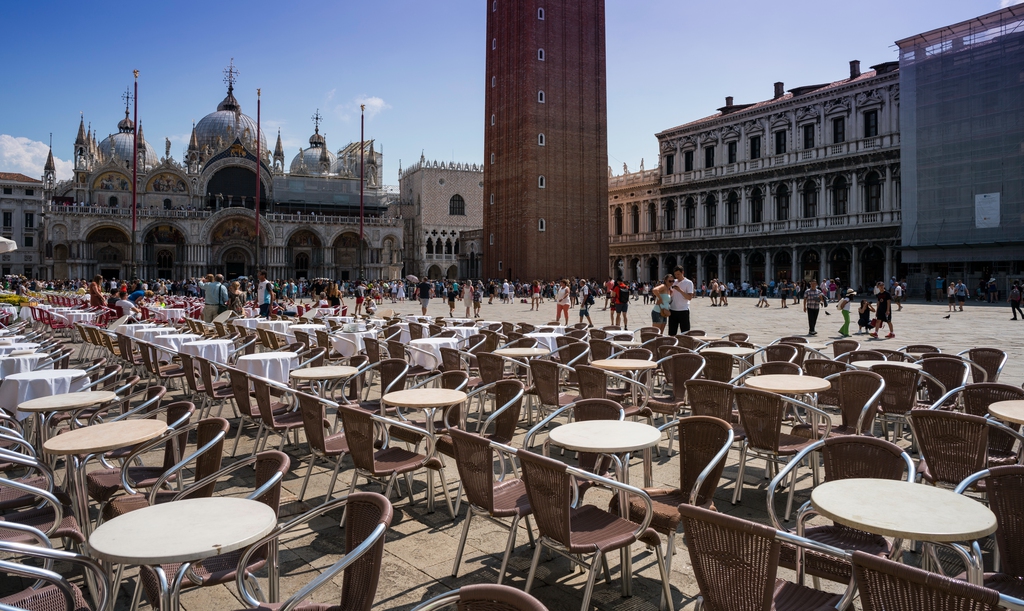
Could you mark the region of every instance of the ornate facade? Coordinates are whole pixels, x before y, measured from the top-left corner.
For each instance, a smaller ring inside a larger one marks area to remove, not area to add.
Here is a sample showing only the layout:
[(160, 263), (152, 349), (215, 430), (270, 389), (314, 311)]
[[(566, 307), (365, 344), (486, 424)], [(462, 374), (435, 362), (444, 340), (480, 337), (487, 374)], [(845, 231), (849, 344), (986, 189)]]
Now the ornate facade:
[[(280, 132), (274, 150), (270, 151), (262, 132), (256, 142), (256, 122), (243, 113), (233, 94), (234, 68), (228, 70), (228, 93), (216, 110), (195, 124), (182, 162), (172, 159), (169, 140), (160, 159), (128, 116), (118, 124), (118, 131), (97, 144), (96, 134), (81, 122), (75, 144), (73, 179), (49, 185), (43, 210), (45, 242), (44, 271), (49, 278), (78, 278), (101, 274), (108, 278), (140, 277), (177, 279), (219, 272), (231, 277), (254, 273), (257, 262), (273, 278), (332, 277), (340, 280), (394, 278), (401, 275), (402, 220), (388, 216), (388, 191), (382, 186), (383, 156), (371, 141), (362, 142), (364, 166), (360, 167), (360, 142), (353, 143), (332, 154), (319, 130), (319, 114), (308, 150), (300, 150), (286, 174)], [(137, 217), (133, 236), (132, 163), (136, 164)], [(363, 200), (363, 240), (360, 244), (360, 173), (365, 177)], [(260, 225), (256, 227), (257, 172), (259, 177)], [(135, 137), (139, 140), (136, 154), (132, 154)]]
[(898, 251), (901, 223), (899, 101), (898, 63), (889, 61), (861, 74), (859, 62), (851, 62), (849, 78), (826, 84), (805, 86), (785, 91), (782, 83), (776, 83), (774, 98), (753, 104), (734, 104), (731, 96), (717, 114), (657, 133), (661, 156), (658, 180), (649, 172), (609, 178), (610, 271), (631, 279), (651, 281), (680, 264), (697, 283), (714, 279), (736, 282), (778, 279), (840, 278), (844, 286), (863, 287), (896, 274), (900, 265)]
[(29, 278), (36, 277), (41, 265), (41, 233), (40, 229), (44, 187), (48, 182), (52, 185), (54, 170), (52, 152), (48, 157), (44, 171), (44, 182), (18, 173), (0, 172), (0, 234), (5, 238), (14, 240), (18, 245), (18, 250), (0, 254), (0, 278), (9, 275), (24, 275)]

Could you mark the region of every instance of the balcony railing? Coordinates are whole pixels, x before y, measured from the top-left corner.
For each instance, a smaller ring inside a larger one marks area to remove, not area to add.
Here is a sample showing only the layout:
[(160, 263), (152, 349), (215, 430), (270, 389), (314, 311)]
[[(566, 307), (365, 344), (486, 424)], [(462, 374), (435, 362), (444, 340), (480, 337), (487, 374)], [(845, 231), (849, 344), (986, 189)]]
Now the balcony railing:
[[(131, 209), (122, 207), (84, 206), (57, 204), (45, 204), (42, 211), (54, 215), (113, 217), (131, 217)], [(360, 221), (359, 217), (303, 214), (265, 213), (260, 215), (271, 222), (311, 223), (341, 225), (359, 225)], [(204, 219), (211, 217), (214, 211), (206, 210), (186, 210), (138, 207), (138, 216), (142, 218), (181, 218)], [(383, 217), (367, 216), (363, 218), (363, 225), (386, 227), (398, 226), (402, 219), (398, 217)]]
[(898, 225), (901, 221), (901, 210), (888, 210), (886, 211), (859, 213), (845, 215), (772, 221), (674, 230), (609, 236), (610, 244), (652, 243), (692, 239), (697, 238), (706, 239), (728, 237), (794, 233), (805, 233), (809, 231), (827, 230), (839, 227), (880, 226)]

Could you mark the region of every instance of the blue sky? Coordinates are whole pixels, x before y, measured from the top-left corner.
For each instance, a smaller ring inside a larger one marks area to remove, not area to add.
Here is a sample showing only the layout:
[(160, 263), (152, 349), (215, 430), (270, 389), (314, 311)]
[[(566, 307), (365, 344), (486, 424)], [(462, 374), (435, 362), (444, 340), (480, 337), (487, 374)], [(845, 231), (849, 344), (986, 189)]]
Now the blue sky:
[[(163, 155), (165, 137), (172, 141), (172, 156), (180, 160), (193, 122), (214, 111), (225, 92), (222, 72), (232, 57), (240, 73), (235, 90), (245, 112), (256, 118), (256, 87), (263, 88), (263, 130), (272, 144), (280, 127), (288, 162), (314, 130), (310, 118), (318, 108), (325, 118), (322, 127), (332, 151), (359, 137), (358, 103), (367, 102), (366, 134), (384, 148), (386, 184), (396, 184), (399, 159), (406, 167), (420, 158), (480, 163), (483, 159), (485, 25), (487, 0), (381, 0), (365, 2), (313, 0), (228, 2), (180, 0), (173, 2), (9, 1), (2, 8), (5, 25), (0, 59), (7, 72), (0, 93), (0, 171), (17, 171), (36, 177), (41, 173), (51, 131), (60, 175), (66, 178), (80, 111), (103, 139), (123, 116), (122, 92), (132, 83), (132, 69), (140, 69), (140, 117), (148, 141)], [(848, 60), (860, 59), (863, 67), (896, 59), (895, 40), (990, 12), (1017, 0), (788, 0), (780, 3), (752, 0), (606, 0), (609, 162), (617, 175), (625, 162), (634, 171), (643, 157), (647, 168), (656, 165), (656, 132), (713, 113), (729, 94), (740, 104), (770, 98), (775, 80), (792, 87), (841, 79), (848, 73)]]

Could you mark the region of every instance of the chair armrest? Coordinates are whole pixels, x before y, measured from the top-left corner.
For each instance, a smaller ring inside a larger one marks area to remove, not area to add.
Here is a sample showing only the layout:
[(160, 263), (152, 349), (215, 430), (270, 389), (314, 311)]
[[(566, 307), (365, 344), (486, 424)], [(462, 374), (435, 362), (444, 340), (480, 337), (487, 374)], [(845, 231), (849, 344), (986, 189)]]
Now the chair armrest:
[[(92, 573), (92, 582), (98, 591), (91, 593), (98, 610), (106, 609), (110, 603), (109, 596), (110, 592), (109, 581), (105, 570), (95, 561), (85, 556), (69, 552), (42, 547), (9, 542), (0, 542), (0, 552), (13, 555), (34, 557), (44, 560), (44, 567), (50, 566), (55, 562), (66, 562), (81, 566), (84, 572)], [(61, 575), (46, 569), (41, 569), (3, 560), (2, 571), (46, 581), (57, 587), (62, 593), (69, 609), (77, 608), (71, 584)]]
[(558, 416), (567, 410), (572, 409), (572, 405), (566, 405), (557, 409), (540, 421), (529, 430), (523, 440), (523, 448), (528, 450), (532, 445), (533, 438), (545, 427)]
[[(178, 472), (191, 462), (196, 460), (224, 439), (226, 435), (226, 431), (220, 431), (214, 438), (168, 469), (159, 477), (152, 487), (148, 500), (150, 505), (155, 504), (158, 493), (165, 482), (174, 474)], [(195, 484), (185, 488), (182, 492), (182, 494), (194, 488)], [(122, 469), (122, 478), (127, 469)]]
[(127, 480), (129, 470), (127, 466), (132, 464), (139, 456), (161, 445), (182, 434), (188, 435), (192, 431), (198, 428), (198, 423), (192, 423), (180, 429), (168, 429), (160, 436), (136, 446), (124, 461), (125, 467), (121, 469), (121, 483), (123, 488), (129, 495), (138, 493)]
[[(51, 536), (60, 526), (63, 519), (63, 505), (51, 492), (25, 484), (16, 480), (12, 480), (4, 478), (0, 478), (0, 488), (5, 487), (13, 488), (23, 493), (40, 498), (42, 502), (36, 507), (41, 509), (43, 505), (49, 505), (53, 508), (54, 514), (54, 519), (52, 525), (45, 533), (47, 537)], [(0, 521), (0, 530), (13, 522), (8, 521)]]
[(938, 385), (942, 389), (944, 394), (927, 409), (934, 410), (939, 409), (943, 404), (954, 396), (966, 389), (966, 385), (959, 386), (947, 392), (944, 386), (940, 381), (930, 374), (920, 370), (919, 374), (930, 379), (934, 383)]
[(791, 459), (770, 482), (767, 488), (767, 509), (772, 522), (772, 526), (778, 530), (787, 532), (791, 532), (789, 529), (782, 525), (777, 516), (775, 509), (774, 499), (777, 487), (782, 483), (792, 470), (802, 462), (806, 456), (812, 452), (816, 451), (824, 444), (824, 440), (819, 440), (805, 448)]
[[(525, 394), (525, 389), (519, 389), (513, 398), (498, 408), (492, 411), (491, 415), (484, 421), (479, 430), (479, 434), (484, 434), (491, 423), (502, 413), (522, 398)], [(445, 423), (450, 429), (452, 425), (448, 420), (449, 411), (445, 413)]]
[(718, 464), (725, 459), (735, 439), (734, 431), (730, 428), (728, 432), (727, 438), (723, 445), (708, 464), (705, 467), (698, 476), (689, 494), (689, 503), (692, 505), (696, 503), (701, 488), (706, 480)]
[(624, 492), (628, 495), (640, 497), (645, 504), (646, 508), (643, 519), (634, 532), (634, 536), (638, 539), (650, 525), (654, 513), (652, 500), (648, 494), (643, 490), (630, 485), (624, 484), (616, 480), (597, 475), (577, 467), (567, 466), (566, 472), (580, 479), (593, 481), (595, 483), (611, 489)]

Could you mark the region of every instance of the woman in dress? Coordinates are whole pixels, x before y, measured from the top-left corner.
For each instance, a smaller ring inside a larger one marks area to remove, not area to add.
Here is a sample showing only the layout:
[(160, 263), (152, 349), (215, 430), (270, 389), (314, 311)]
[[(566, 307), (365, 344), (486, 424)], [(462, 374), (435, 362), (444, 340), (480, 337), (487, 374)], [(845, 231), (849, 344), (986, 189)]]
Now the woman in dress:
[(397, 298), (400, 303), (406, 299), (406, 295), (404, 282), (400, 281), (399, 280), (397, 288)]
[(465, 318), (470, 319), (472, 316), (473, 301), (474, 289), (471, 281), (466, 281), (462, 287), (462, 299), (465, 310)]
[(671, 287), (675, 279), (672, 274), (667, 274), (663, 282), (651, 290), (651, 296), (653, 299), (653, 307), (651, 315), (652, 321), (652, 325), (664, 333), (665, 328), (668, 318), (665, 312), (670, 311), (671, 293)]

